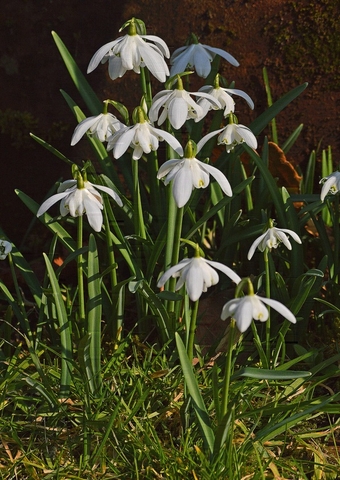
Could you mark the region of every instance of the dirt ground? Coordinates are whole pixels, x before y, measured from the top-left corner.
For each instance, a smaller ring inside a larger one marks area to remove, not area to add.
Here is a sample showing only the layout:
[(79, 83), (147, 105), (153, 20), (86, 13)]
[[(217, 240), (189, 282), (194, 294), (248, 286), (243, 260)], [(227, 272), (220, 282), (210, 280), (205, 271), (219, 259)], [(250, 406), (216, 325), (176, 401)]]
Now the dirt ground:
[[(16, 196), (13, 189), (19, 188), (40, 203), (54, 182), (61, 177), (69, 178), (69, 168), (28, 137), (29, 131), (47, 140), (73, 161), (88, 153), (82, 146), (72, 149), (69, 144), (74, 127), (73, 117), (59, 92), (62, 88), (78, 101), (79, 97), (58, 54), (50, 33), (54, 29), (63, 40), (84, 72), (93, 53), (102, 45), (118, 36), (118, 29), (128, 18), (135, 16), (144, 20), (149, 33), (163, 37), (172, 51), (183, 44), (191, 31), (198, 35), (201, 42), (227, 50), (241, 63), (237, 69), (222, 61), (221, 72), (229, 81), (235, 81), (236, 87), (245, 91), (254, 99), (255, 107), (253, 112), (241, 101), (237, 103), (239, 123), (247, 125), (261, 113), (267, 105), (262, 73), (263, 67), (267, 67), (274, 101), (303, 81), (310, 83), (306, 91), (277, 118), (280, 143), (284, 142), (291, 132), (303, 122), (304, 128), (295, 146), (289, 153), (289, 161), (303, 165), (312, 150), (331, 145), (336, 164), (340, 149), (338, 109), (340, 102), (340, 91), (331, 84), (332, 74), (319, 71), (315, 75), (308, 65), (313, 59), (312, 54), (296, 59), (287, 67), (281, 48), (277, 41), (277, 27), (282, 28), (293, 24), (296, 13), (290, 0), (185, 0), (179, 1), (140, 0), (81, 2), (74, 0), (12, 0), (3, 4), (0, 20), (0, 39), (2, 47), (0, 54), (0, 132), (2, 189), (0, 226), (19, 246), (33, 216)], [(129, 74), (114, 82), (109, 80), (106, 65), (98, 68), (87, 78), (101, 99), (112, 98), (134, 107), (140, 99), (133, 97), (135, 77)], [(284, 41), (292, 47), (304, 38), (288, 35)], [(312, 3), (307, 0), (300, 0), (299, 4), (307, 9)], [(38, 243), (32, 240), (29, 249)], [(308, 10), (302, 10), (302, 18)]]

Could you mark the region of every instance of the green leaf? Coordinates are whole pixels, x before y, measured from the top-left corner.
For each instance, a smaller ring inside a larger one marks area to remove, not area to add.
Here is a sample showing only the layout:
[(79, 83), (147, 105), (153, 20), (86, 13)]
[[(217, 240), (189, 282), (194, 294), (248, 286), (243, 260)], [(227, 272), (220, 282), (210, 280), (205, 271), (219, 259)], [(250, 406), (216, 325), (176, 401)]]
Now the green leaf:
[(90, 111), (92, 115), (97, 115), (102, 112), (103, 108), (102, 104), (78, 67), (70, 53), (56, 32), (52, 32), (52, 35), (55, 42), (68, 71), (74, 83), (86, 104)]
[(251, 367), (244, 367), (237, 372), (233, 375), (233, 379), (240, 377), (246, 377), (259, 379), (274, 380), (286, 380), (298, 378), (304, 378), (312, 376), (311, 372), (305, 371), (287, 371), (289, 370), (283, 371), (266, 369)]
[(203, 433), (203, 439), (211, 454), (213, 454), (215, 437), (207, 410), (200, 392), (196, 377), (194, 375), (185, 347), (181, 338), (177, 332), (175, 333), (176, 343), (183, 372), (189, 393), (192, 398), (196, 415)]
[(61, 380), (59, 396), (63, 399), (69, 395), (71, 380), (72, 352), (72, 345), (69, 321), (60, 288), (53, 268), (47, 255), (43, 253), (47, 271), (52, 290), (54, 303), (56, 308), (56, 312), (59, 325), (61, 345)]
[(255, 135), (259, 135), (262, 131), (279, 113), (305, 90), (309, 83), (305, 83), (297, 87), (296, 87), (286, 94), (276, 102), (252, 122), (249, 127)]
[(98, 253), (95, 238), (93, 234), (90, 234), (89, 242), (88, 263), (88, 293), (89, 297), (87, 305), (87, 313), (88, 333), (90, 337), (90, 357), (94, 379), (95, 390), (98, 394), (101, 389), (101, 379), (100, 375), (101, 367), (101, 332), (102, 310), (101, 281), (101, 276), (99, 270), (99, 264)]
[[(46, 213), (39, 217), (39, 218), (46, 226), (50, 231), (57, 235), (62, 244), (70, 251), (73, 252), (76, 250), (76, 243), (66, 230), (57, 222), (52, 222), (53, 218), (48, 214)], [(19, 190), (17, 188), (15, 191), (18, 196), (23, 202), (31, 211), (35, 216), (40, 206), (33, 200), (28, 196)]]

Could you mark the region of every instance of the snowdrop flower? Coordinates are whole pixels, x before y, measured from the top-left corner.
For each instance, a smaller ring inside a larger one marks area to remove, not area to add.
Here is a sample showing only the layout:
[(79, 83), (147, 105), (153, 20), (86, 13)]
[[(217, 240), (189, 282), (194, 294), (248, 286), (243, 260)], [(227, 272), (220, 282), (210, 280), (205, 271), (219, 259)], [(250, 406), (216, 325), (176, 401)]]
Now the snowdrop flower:
[(161, 82), (164, 83), (169, 75), (169, 70), (167, 64), (165, 63), (164, 56), (169, 58), (170, 54), (169, 50), (165, 42), (157, 36), (151, 35), (140, 35), (137, 33), (138, 21), (133, 18), (123, 26), (129, 26), (129, 30), (128, 34), (106, 44), (99, 49), (94, 55), (90, 61), (87, 71), (87, 74), (91, 72), (97, 67), (100, 62), (105, 63), (108, 59), (109, 65), (109, 75), (112, 80), (123, 76), (127, 70), (132, 70), (137, 73), (140, 73), (140, 67), (146, 66), (151, 73)]
[(209, 175), (213, 176), (219, 184), (223, 192), (228, 196), (232, 196), (232, 190), (229, 182), (222, 172), (216, 168), (212, 166), (202, 162), (195, 158), (197, 151), (195, 143), (190, 140), (187, 145), (185, 150), (184, 159), (172, 159), (165, 162), (160, 168), (157, 175), (158, 180), (166, 176), (164, 183), (167, 185), (173, 180), (172, 192), (177, 205), (179, 208), (184, 206), (188, 201), (194, 188), (206, 188), (209, 184), (210, 179)]
[(101, 142), (107, 141), (108, 137), (112, 135), (123, 127), (123, 125), (113, 114), (107, 113), (101, 113), (100, 115), (88, 117), (78, 124), (74, 131), (71, 141), (71, 146), (75, 146), (87, 131)]
[(295, 324), (296, 323), (296, 319), (292, 312), (285, 306), (281, 303), (275, 300), (261, 297), (253, 294), (231, 300), (225, 304), (222, 310), (221, 319), (224, 320), (230, 317), (234, 318), (238, 328), (241, 333), (245, 332), (251, 324), (252, 319), (266, 322), (269, 316), (268, 310), (264, 304), (266, 304), (274, 309), (286, 319)]
[(100, 232), (103, 222), (102, 210), (103, 208), (103, 201), (101, 195), (97, 190), (103, 191), (111, 196), (119, 206), (122, 206), (122, 202), (118, 195), (111, 189), (105, 186), (99, 185), (95, 185), (88, 181), (83, 179), (78, 171), (77, 179), (64, 181), (58, 188), (58, 193), (46, 200), (40, 207), (37, 213), (37, 218), (44, 213), (53, 205), (60, 200), (60, 214), (65, 217), (69, 212), (72, 217), (82, 216), (85, 212), (90, 225), (96, 232)]
[(224, 50), (199, 43), (197, 38), (193, 33), (191, 36), (193, 43), (187, 46), (181, 47), (174, 51), (170, 59), (170, 64), (172, 65), (170, 73), (171, 76), (184, 72), (187, 68), (196, 70), (197, 74), (201, 77), (206, 78), (209, 74), (211, 70), (211, 63), (216, 55), (219, 55), (234, 66), (239, 66), (239, 64), (235, 58)]
[(234, 122), (235, 117), (232, 113), (228, 116), (231, 120), (229, 124), (225, 127), (216, 131), (211, 132), (201, 139), (197, 145), (198, 148), (201, 149), (205, 143), (213, 137), (213, 136), (218, 135), (218, 139), (217, 142), (219, 145), (224, 144), (226, 145), (226, 150), (228, 153), (234, 149), (238, 145), (244, 143), (255, 150), (257, 147), (257, 140), (255, 136), (251, 130), (245, 126)]
[[(296, 242), (300, 244), (302, 243), (300, 238), (294, 231), (287, 229), (282, 229), (272, 226), (267, 229), (265, 233), (264, 233), (254, 241), (249, 250), (248, 255), (248, 261), (252, 258), (257, 247), (262, 253), (267, 247), (270, 251), (273, 248), (277, 248), (281, 242), (285, 245), (288, 250), (293, 249), (287, 235), (290, 235)], [(270, 220), (269, 224), (273, 226), (273, 221)]]
[(337, 171), (332, 173), (328, 176), (321, 179), (319, 183), (324, 183), (323, 184), (320, 197), (322, 202), (323, 202), (325, 198), (328, 193), (335, 194), (340, 190), (340, 172)]
[(178, 278), (175, 288), (176, 291), (180, 289), (185, 283), (186, 290), (189, 296), (192, 301), (197, 301), (203, 293), (210, 287), (217, 284), (219, 280), (219, 276), (215, 269), (219, 270), (225, 274), (233, 281), (237, 284), (241, 281), (241, 278), (230, 268), (218, 262), (207, 260), (200, 256), (194, 256), (196, 257), (183, 259), (176, 265), (168, 269), (160, 278), (157, 285), (161, 289), (170, 278), (171, 277)]
[[(235, 89), (224, 88), (220, 87), (219, 82), (219, 74), (217, 74), (214, 82), (214, 86), (209, 85), (203, 86), (198, 90), (204, 92), (212, 96), (219, 102), (221, 106), (224, 110), (224, 116), (226, 116), (235, 110), (235, 103), (231, 95), (237, 95), (245, 99), (251, 109), (255, 108), (252, 100), (248, 94), (241, 90)], [(215, 105), (208, 101), (204, 98), (200, 98), (198, 104), (203, 108), (206, 113), (211, 109), (215, 110), (219, 109)]]
[[(220, 103), (212, 96), (203, 92), (187, 92), (183, 87), (182, 79), (178, 76), (177, 81), (177, 89), (171, 90), (164, 90), (157, 93), (152, 101), (152, 105), (149, 112), (149, 117), (152, 122), (157, 122), (160, 126), (168, 118), (170, 123), (176, 130), (182, 127), (186, 120), (193, 119), (197, 122), (204, 118), (205, 112), (203, 108), (190, 97), (192, 95), (206, 98), (208, 102), (212, 103), (220, 109)], [(162, 107), (163, 109), (162, 113), (159, 116), (159, 112)]]
[(7, 255), (12, 251), (12, 244), (9, 242), (5, 240), (0, 239), (0, 260), (2, 260), (6, 259)]
[(143, 152), (147, 154), (158, 149), (159, 145), (159, 141), (165, 140), (179, 155), (183, 155), (183, 149), (180, 143), (172, 134), (152, 126), (148, 120), (144, 111), (141, 107), (137, 107), (138, 123), (131, 127), (123, 127), (111, 136), (108, 140), (107, 151), (113, 150), (113, 156), (117, 159), (123, 155), (130, 146), (133, 148), (133, 159), (137, 160), (141, 158)]

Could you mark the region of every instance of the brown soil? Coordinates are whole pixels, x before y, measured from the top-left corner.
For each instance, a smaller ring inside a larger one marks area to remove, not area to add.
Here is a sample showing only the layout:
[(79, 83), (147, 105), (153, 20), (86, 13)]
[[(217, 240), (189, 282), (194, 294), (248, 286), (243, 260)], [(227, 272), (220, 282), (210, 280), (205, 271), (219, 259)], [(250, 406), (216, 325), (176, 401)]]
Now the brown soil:
[[(38, 202), (42, 201), (52, 184), (62, 176), (69, 177), (69, 168), (28, 137), (28, 130), (47, 140), (74, 161), (88, 153), (83, 146), (71, 149), (69, 144), (74, 125), (73, 117), (58, 90), (63, 88), (78, 101), (79, 97), (56, 50), (50, 31), (55, 30), (63, 40), (84, 72), (93, 53), (106, 42), (117, 37), (119, 27), (132, 15), (144, 20), (149, 33), (161, 36), (168, 44), (172, 51), (183, 44), (191, 31), (198, 35), (201, 42), (228, 50), (240, 63), (240, 67), (235, 68), (221, 61), (222, 73), (229, 81), (235, 81), (236, 87), (247, 92), (254, 99), (255, 111), (250, 111), (241, 101), (237, 103), (239, 122), (247, 125), (266, 108), (267, 104), (262, 75), (263, 66), (267, 66), (274, 101), (297, 85), (292, 74), (285, 76), (285, 67), (274, 48), (274, 39), (264, 33), (266, 26), (280, 18), (280, 13), (287, 4), (287, 0), (184, 0), (180, 1), (146, 0), (79, 2), (72, 0), (12, 0), (3, 4), (0, 22), (0, 40), (3, 47), (0, 56), (1, 89), (0, 94), (0, 143), (2, 155), (2, 211), (0, 225), (16, 243), (20, 243), (32, 217), (25, 206), (15, 197), (14, 188), (23, 190)], [(323, 149), (332, 144), (335, 161), (340, 149), (337, 110), (340, 100), (340, 91), (325, 91), (315, 78), (304, 78), (303, 61), (293, 66), (303, 80), (310, 83), (308, 89), (277, 118), (279, 137), (282, 143), (300, 123), (304, 124), (303, 132), (289, 155), (291, 162), (303, 163), (320, 142)], [(140, 100), (133, 97), (131, 85), (137, 80), (130, 74), (112, 83), (107, 76), (107, 66), (102, 66), (87, 77), (101, 99), (111, 98), (135, 106)], [(285, 8), (285, 17), (280, 20), (288, 23), (293, 13)], [(301, 0), (301, 4), (311, 3)]]

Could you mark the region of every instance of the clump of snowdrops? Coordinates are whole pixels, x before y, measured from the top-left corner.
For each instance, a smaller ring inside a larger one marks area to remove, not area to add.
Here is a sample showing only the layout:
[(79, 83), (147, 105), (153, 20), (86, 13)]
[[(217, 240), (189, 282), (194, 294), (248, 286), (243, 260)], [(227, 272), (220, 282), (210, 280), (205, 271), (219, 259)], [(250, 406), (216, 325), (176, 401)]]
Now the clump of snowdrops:
[[(241, 478), (254, 461), (260, 471), (279, 471), (273, 459), (280, 457), (274, 439), (280, 439), (298, 422), (306, 422), (312, 415), (330, 413), (338, 398), (337, 393), (313, 401), (314, 387), (325, 370), (339, 361), (338, 355), (314, 364), (315, 353), (298, 344), (302, 334), (307, 336), (307, 326), (327, 273), (334, 288), (339, 275), (338, 247), (327, 243), (323, 255), (305, 261), (310, 238), (305, 227), (313, 221), (323, 242), (326, 204), (333, 219), (338, 219), (338, 197), (326, 196), (339, 190), (338, 172), (326, 171), (321, 196), (313, 191), (315, 158), (312, 154), (298, 195), (290, 195), (284, 187), (279, 188), (268, 168), (268, 139), (262, 134), (266, 128), (279, 147), (274, 117), (306, 88), (306, 83), (292, 90), (262, 113), (247, 127), (234, 115), (238, 101), (257, 111), (250, 96), (230, 83), (237, 60), (227, 51), (200, 43), (195, 34), (190, 36), (186, 45), (170, 53), (164, 39), (147, 34), (144, 23), (134, 17), (122, 26), (123, 35), (99, 48), (90, 60), (87, 72), (107, 68), (112, 81), (132, 70), (140, 79), (140, 104), (128, 107), (119, 102), (96, 95), (56, 32), (52, 36), (86, 107), (84, 112), (65, 91), (61, 91), (75, 118), (71, 145), (89, 142), (94, 159), (81, 162), (68, 159), (54, 147), (32, 134), (38, 143), (70, 165), (70, 178), (56, 185), (41, 206), (18, 190), (17, 194), (53, 235), (49, 251), (43, 254), (47, 272), (42, 285), (19, 251), (6, 240), (0, 240), (1, 260), (9, 258), (15, 286), (14, 294), (1, 282), (2, 295), (9, 304), (5, 324), (8, 336), (11, 314), (17, 319), (20, 335), (31, 359), (28, 372), (21, 374), (28, 387), (39, 394), (46, 407), (37, 407), (46, 423), (48, 409), (55, 425), (63, 415), (73, 416), (67, 409), (78, 394), (85, 399), (75, 424), (81, 432), (81, 460), (84, 469), (100, 463), (114, 473), (143, 471), (143, 455), (124, 448), (113, 432), (140, 429), (140, 435), (149, 438), (150, 421), (154, 416), (166, 425), (175, 411), (180, 419), (181, 454), (190, 463), (193, 478), (198, 471), (214, 472), (214, 478)], [(197, 327), (209, 313), (225, 322), (225, 332), (204, 354), (196, 340)], [(137, 377), (161, 378), (167, 393), (161, 408), (155, 399), (160, 389)], [(76, 279), (67, 286), (60, 280), (67, 265), (75, 265)], [(206, 299), (225, 297), (224, 307), (207, 312)], [(299, 125), (280, 147), (287, 153), (302, 130)], [(57, 269), (52, 260), (59, 244), (67, 253)], [(19, 270), (29, 290), (30, 301), (16, 281)], [(220, 60), (229, 64), (229, 80), (218, 73)], [(18, 362), (18, 353), (13, 354), (10, 339), (6, 337), (4, 352)], [(190, 91), (194, 75), (203, 82), (198, 91)], [(162, 466), (153, 464), (153, 471), (174, 472), (160, 460)], [(170, 447), (168, 443), (157, 447), (159, 460)], [(139, 345), (144, 347), (142, 371), (135, 377), (140, 365)], [(334, 311), (339, 307), (320, 297), (319, 302)], [(112, 449), (119, 452), (115, 462), (106, 459)], [(143, 429), (136, 417), (137, 411), (147, 426)], [(101, 417), (109, 419), (97, 429)], [(127, 420), (120, 424), (118, 412)], [(247, 169), (242, 162), (247, 154)]]

